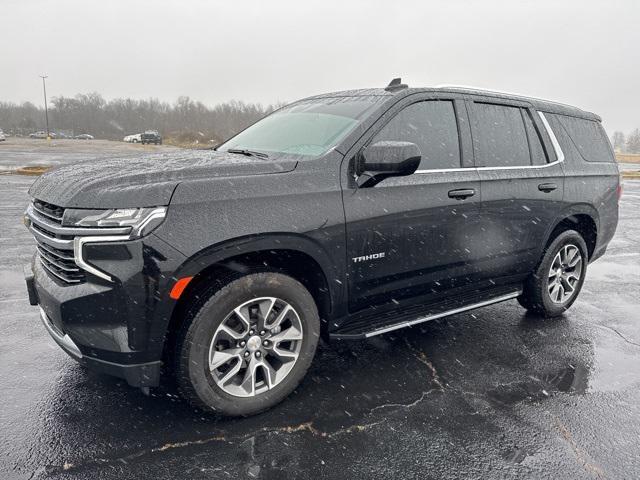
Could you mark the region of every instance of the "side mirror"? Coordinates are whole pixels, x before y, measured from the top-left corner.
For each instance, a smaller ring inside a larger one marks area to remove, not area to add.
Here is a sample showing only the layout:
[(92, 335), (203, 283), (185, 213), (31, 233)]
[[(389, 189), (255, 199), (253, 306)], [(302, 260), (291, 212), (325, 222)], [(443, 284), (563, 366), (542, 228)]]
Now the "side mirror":
[(358, 187), (364, 188), (373, 186), (386, 178), (394, 176), (404, 176), (413, 174), (417, 169), (421, 160), (421, 153), (419, 147), (415, 144), (410, 142), (390, 141), (379, 141), (365, 148), (359, 155), (357, 168), (356, 170)]

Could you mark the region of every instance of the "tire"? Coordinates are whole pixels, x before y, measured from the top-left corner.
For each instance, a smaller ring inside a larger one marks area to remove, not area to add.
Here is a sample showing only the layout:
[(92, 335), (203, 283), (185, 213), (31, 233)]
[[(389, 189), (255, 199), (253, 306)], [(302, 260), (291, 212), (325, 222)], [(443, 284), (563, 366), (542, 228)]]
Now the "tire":
[[(573, 230), (566, 230), (559, 234), (545, 250), (542, 258), (535, 272), (528, 277), (525, 281), (522, 295), (518, 298), (519, 303), (529, 311), (548, 317), (555, 317), (560, 315), (568, 309), (575, 302), (583, 285), (587, 270), (588, 258), (588, 251), (585, 241), (579, 233)], [(580, 256), (579, 262), (571, 268), (570, 264), (577, 260), (573, 255), (576, 249)], [(562, 258), (569, 258), (568, 262), (562, 262)], [(568, 292), (569, 288), (573, 288), (570, 293)], [(564, 294), (569, 294), (565, 299)], [(552, 272), (552, 264), (555, 272)]]
[[(286, 398), (299, 384), (312, 362), (320, 334), (320, 322), (317, 308), (313, 298), (306, 288), (296, 280), (283, 274), (271, 272), (260, 272), (246, 275), (232, 280), (221, 288), (213, 286), (202, 295), (198, 295), (202, 300), (193, 304), (177, 337), (174, 356), (175, 375), (179, 391), (184, 398), (196, 407), (230, 416), (249, 416), (271, 408)], [(301, 331), (301, 338), (290, 341), (274, 340), (288, 336), (297, 336)], [(247, 324), (256, 326), (252, 335), (242, 318), (248, 319)], [(233, 354), (233, 358), (218, 366), (219, 361)], [(285, 318), (276, 328), (271, 328), (281, 316)], [(263, 309), (269, 312), (266, 316), (256, 314)], [(265, 328), (260, 327), (263, 317), (267, 318)], [(210, 368), (210, 359), (217, 366)], [(298, 356), (291, 361), (295, 350)], [(233, 374), (234, 366), (240, 370)], [(224, 381), (228, 374), (232, 380)], [(269, 376), (268, 367), (274, 373)], [(235, 338), (228, 334), (231, 329)], [(279, 365), (281, 357), (286, 359)], [(255, 375), (247, 375), (254, 370)], [(236, 314), (239, 309), (243, 315)]]

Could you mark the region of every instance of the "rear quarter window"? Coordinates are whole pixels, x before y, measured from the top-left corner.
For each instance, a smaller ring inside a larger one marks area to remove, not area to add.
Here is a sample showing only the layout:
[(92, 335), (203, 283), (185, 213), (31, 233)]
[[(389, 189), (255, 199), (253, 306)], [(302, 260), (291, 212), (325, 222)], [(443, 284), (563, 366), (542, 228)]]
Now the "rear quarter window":
[(612, 152), (608, 139), (601, 124), (595, 121), (562, 115), (555, 115), (567, 133), (578, 150), (583, 159), (590, 162), (615, 162)]

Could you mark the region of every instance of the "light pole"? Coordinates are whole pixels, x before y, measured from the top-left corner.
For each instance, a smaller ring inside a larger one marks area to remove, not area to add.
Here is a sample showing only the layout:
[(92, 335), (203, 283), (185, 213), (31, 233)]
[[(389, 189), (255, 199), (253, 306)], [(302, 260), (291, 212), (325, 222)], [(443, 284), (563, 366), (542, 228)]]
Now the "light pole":
[(50, 139), (50, 135), (48, 119), (48, 110), (46, 94), (46, 88), (45, 79), (49, 77), (45, 75), (41, 75), (40, 77), (42, 78), (43, 84), (44, 99), (45, 111), (46, 128), (47, 132), (47, 139)]

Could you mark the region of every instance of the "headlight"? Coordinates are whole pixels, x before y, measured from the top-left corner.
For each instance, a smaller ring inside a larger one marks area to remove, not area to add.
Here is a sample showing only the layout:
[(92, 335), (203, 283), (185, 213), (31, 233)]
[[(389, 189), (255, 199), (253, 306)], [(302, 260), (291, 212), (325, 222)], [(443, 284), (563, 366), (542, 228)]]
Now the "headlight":
[(66, 209), (63, 218), (62, 226), (87, 227), (125, 227), (129, 226), (132, 228), (131, 237), (140, 237), (149, 233), (160, 225), (166, 216), (167, 207), (149, 207), (147, 208), (134, 208), (102, 210), (82, 209)]

